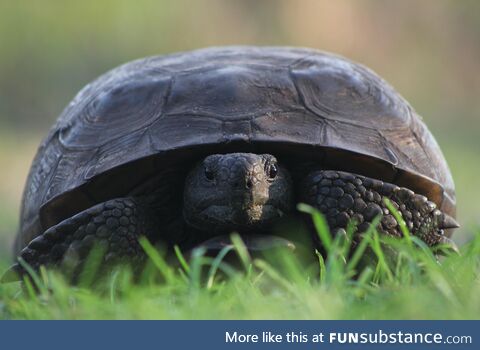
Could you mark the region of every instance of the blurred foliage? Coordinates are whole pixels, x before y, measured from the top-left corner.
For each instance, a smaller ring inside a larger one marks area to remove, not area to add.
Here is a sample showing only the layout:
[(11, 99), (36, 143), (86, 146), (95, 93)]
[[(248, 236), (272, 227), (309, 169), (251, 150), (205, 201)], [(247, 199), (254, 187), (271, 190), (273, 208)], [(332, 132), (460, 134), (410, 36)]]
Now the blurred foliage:
[(475, 0), (453, 1), (442, 0), (406, 1), (345, 0), (335, 1), (305, 0), (301, 1), (287, 0), (204, 0), (198, 1), (176, 0), (86, 0), (82, 1), (64, 0), (0, 0), (0, 165), (0, 254), (6, 251), (7, 241), (14, 233), (22, 187), (36, 146), (63, 108), (81, 87), (105, 71), (133, 58), (215, 45), (242, 44), (307, 46), (338, 53), (369, 66), (391, 83), (424, 117), (445, 152), (457, 183), (460, 221), (467, 227), (457, 237), (461, 242), (473, 223), (478, 222), (477, 204), (480, 191), (475, 182), (480, 167), (478, 163), (480, 119), (480, 73), (480, 2)]

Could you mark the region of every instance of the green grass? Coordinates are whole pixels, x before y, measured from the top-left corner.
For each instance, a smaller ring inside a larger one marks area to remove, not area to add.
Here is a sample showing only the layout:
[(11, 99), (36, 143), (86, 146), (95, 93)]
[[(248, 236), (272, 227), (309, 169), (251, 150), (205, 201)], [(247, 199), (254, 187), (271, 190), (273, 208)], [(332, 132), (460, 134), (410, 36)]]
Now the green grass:
[[(326, 259), (317, 253), (317, 259), (309, 265), (301, 262), (292, 252), (277, 252), (264, 259), (251, 259), (239, 236), (232, 235), (232, 246), (224, 249), (217, 258), (206, 257), (200, 249), (188, 260), (177, 250), (177, 263), (173, 264), (145, 240), (140, 241), (149, 257), (149, 263), (141, 274), (133, 274), (129, 269), (118, 269), (101, 281), (92, 278), (91, 273), (85, 273), (78, 286), (71, 286), (57, 272), (42, 270), (39, 275), (27, 278), (23, 288), (17, 283), (0, 286), (0, 318), (5, 319), (476, 319), (480, 314), (480, 236), (460, 248), (460, 254), (442, 246), (437, 252), (444, 254), (440, 260), (418, 239), (405, 231), (404, 239), (390, 239), (381, 236), (373, 229), (364, 234), (364, 238), (353, 253), (350, 244), (353, 228), (348, 229), (346, 235), (331, 236), (321, 215), (308, 206), (300, 206), (301, 210), (311, 213), (321, 241), (329, 251)], [(221, 259), (228, 254), (237, 255), (239, 263), (237, 269)]]

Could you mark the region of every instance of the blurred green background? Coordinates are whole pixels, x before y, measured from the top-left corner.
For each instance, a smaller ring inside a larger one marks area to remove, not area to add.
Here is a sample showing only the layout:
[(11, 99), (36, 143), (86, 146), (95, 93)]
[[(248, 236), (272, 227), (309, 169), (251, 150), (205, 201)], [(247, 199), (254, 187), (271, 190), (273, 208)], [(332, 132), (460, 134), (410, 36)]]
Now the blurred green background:
[(127, 61), (144, 56), (161, 54), (215, 45), (245, 44), (306, 46), (336, 52), (370, 67), (392, 84), (414, 107), (422, 115), (441, 145), (452, 170), (458, 193), (458, 217), (463, 226), (453, 237), (460, 243), (466, 241), (480, 222), (478, 212), (480, 157), (480, 0), (449, 1), (444, 0), (404, 1), (343, 0), (335, 1), (303, 0), (213, 0), (209, 1), (163, 0), (112, 0), (54, 1), (0, 0), (0, 256), (7, 256), (16, 229), (21, 194), (31, 160), (40, 141), (63, 108), (80, 88), (105, 71)]

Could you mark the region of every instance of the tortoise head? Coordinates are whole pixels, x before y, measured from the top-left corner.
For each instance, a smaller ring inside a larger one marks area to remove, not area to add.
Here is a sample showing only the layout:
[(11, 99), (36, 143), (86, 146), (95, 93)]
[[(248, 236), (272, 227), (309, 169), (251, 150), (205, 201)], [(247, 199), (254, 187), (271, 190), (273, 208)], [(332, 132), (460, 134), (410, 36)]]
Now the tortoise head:
[(274, 156), (267, 154), (239, 153), (230, 153), (228, 154), (215, 154), (206, 157), (190, 171), (185, 181), (183, 215), (188, 224), (203, 231), (219, 232), (224, 231), (239, 231), (243, 229), (260, 229), (278, 219), (288, 212), (292, 210), (294, 204), (291, 178), (287, 170), (279, 164)]

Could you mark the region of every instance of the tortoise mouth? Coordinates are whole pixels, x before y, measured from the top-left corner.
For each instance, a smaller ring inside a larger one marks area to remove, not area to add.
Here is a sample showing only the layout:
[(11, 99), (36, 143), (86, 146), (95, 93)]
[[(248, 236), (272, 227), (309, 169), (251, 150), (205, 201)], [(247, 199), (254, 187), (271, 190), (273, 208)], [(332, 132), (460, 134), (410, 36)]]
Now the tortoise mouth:
[(234, 232), (263, 232), (268, 231), (272, 227), (280, 220), (285, 217), (285, 211), (272, 204), (252, 204), (245, 206), (225, 204), (217, 204), (210, 205), (192, 215), (188, 215), (188, 211), (184, 209), (183, 217), (187, 225), (196, 229), (203, 233), (207, 234), (211, 237)]

